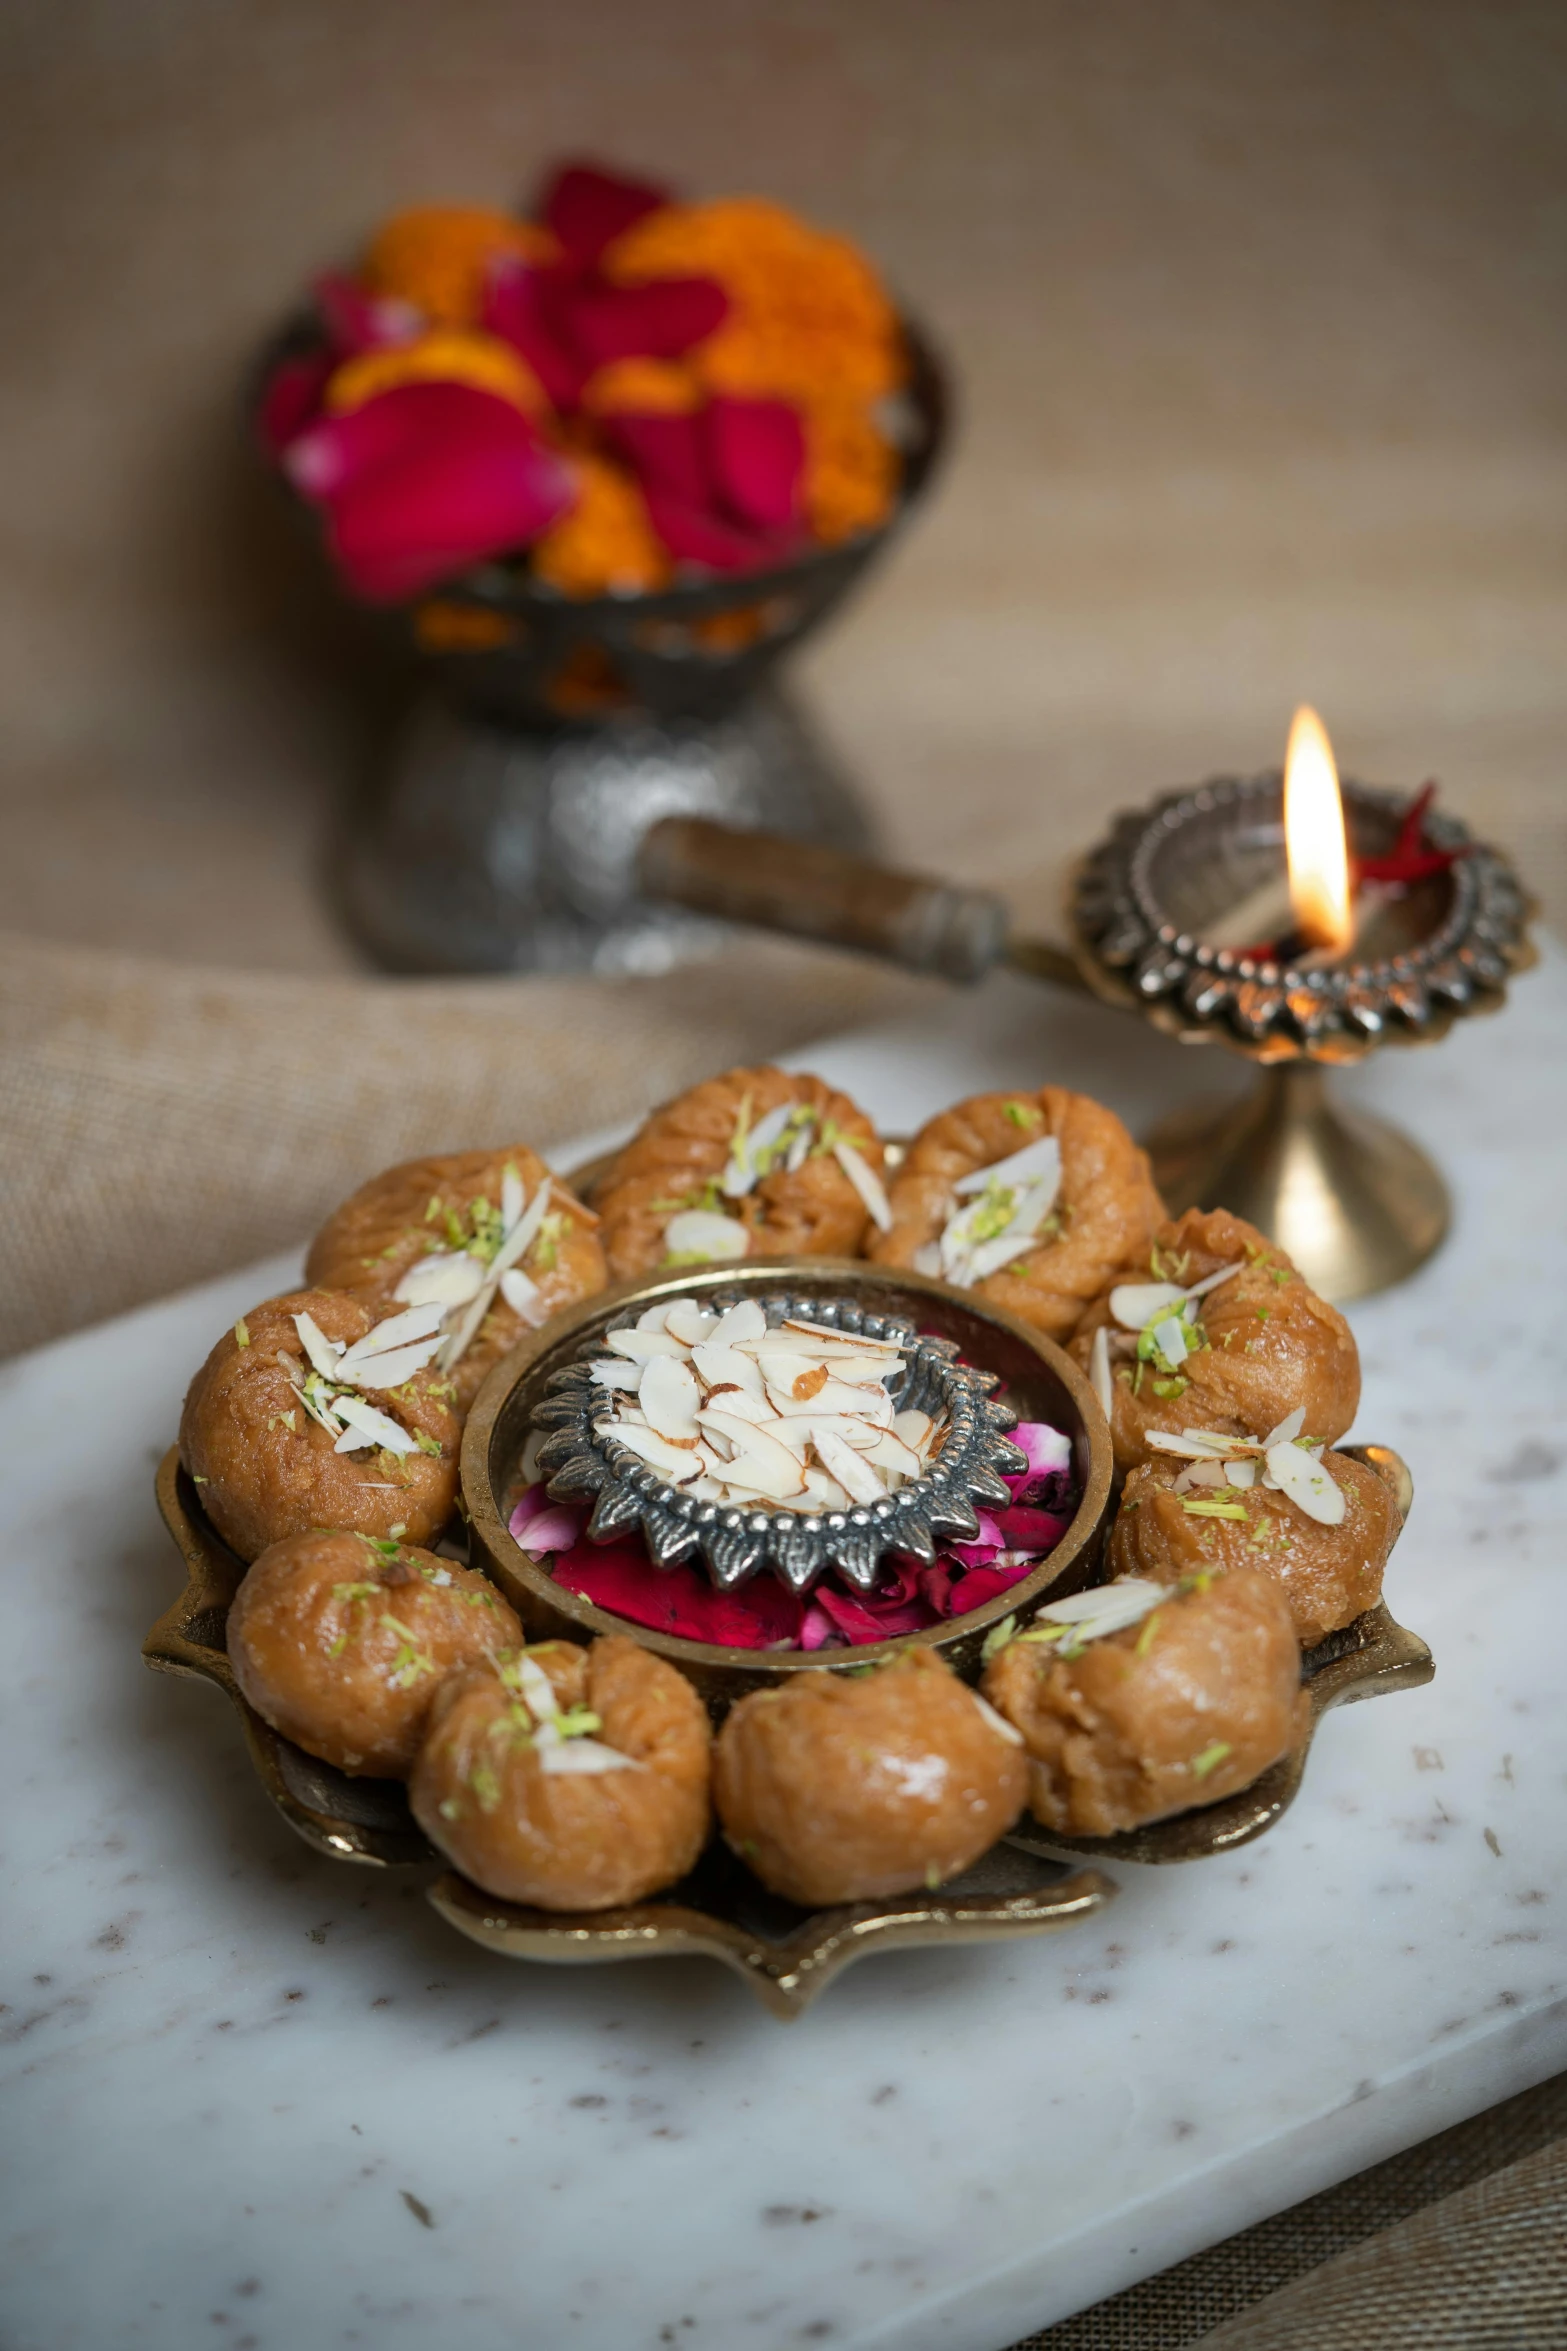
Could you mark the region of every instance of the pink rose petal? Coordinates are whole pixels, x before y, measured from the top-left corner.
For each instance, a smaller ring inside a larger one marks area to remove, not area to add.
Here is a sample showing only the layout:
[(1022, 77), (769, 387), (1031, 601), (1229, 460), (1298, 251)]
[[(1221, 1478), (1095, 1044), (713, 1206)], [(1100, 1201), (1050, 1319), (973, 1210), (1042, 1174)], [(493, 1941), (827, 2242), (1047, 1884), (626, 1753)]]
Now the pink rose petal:
[(799, 1645), (803, 1651), (812, 1652), (834, 1644), (838, 1637), (832, 1618), (818, 1605), (813, 1603), (807, 1606), (802, 1620)]
[(1028, 1456), (1028, 1469), (1024, 1472), (1006, 1476), (1006, 1481), (1015, 1493), (1038, 1477), (1072, 1469), (1072, 1448), (1070, 1439), (1061, 1432), (1044, 1423), (1021, 1422), (1010, 1434), (1010, 1441)]
[(711, 403), (706, 417), (714, 480), (724, 505), (743, 524), (762, 531), (785, 532), (797, 524), (805, 458), (804, 432), (797, 410), (781, 400), (716, 398)]
[(596, 261), (606, 246), (638, 220), (670, 202), (669, 191), (654, 183), (640, 183), (583, 162), (561, 166), (545, 190), (540, 207), (543, 220), (569, 254), (583, 260)]

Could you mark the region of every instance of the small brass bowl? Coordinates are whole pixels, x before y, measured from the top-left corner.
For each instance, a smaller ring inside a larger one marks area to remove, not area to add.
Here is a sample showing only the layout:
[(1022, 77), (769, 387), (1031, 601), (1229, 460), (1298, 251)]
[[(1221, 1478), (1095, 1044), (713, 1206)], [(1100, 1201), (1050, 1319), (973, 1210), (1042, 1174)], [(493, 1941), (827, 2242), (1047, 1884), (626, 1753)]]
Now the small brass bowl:
[[(1019, 1320), (938, 1280), (892, 1267), (851, 1260), (762, 1259), (677, 1271), (617, 1285), (525, 1340), (491, 1372), (469, 1416), (462, 1451), (462, 1491), (476, 1557), (513, 1602), (532, 1638), (585, 1638), (630, 1629), (641, 1644), (671, 1661), (695, 1683), (717, 1715), (744, 1693), (801, 1670), (840, 1669), (918, 1646), (935, 1647), (958, 1672), (975, 1678), (986, 1633), (1006, 1614), (1090, 1582), (1097, 1569), (1113, 1471), (1108, 1426), (1088, 1381), (1061, 1348)], [(1061, 1541), (1026, 1578), (983, 1607), (920, 1632), (861, 1647), (823, 1652), (762, 1652), (717, 1646), (632, 1625), (561, 1586), (513, 1539), (506, 1526), (521, 1485), (521, 1454), (553, 1375), (564, 1366), (603, 1351), (604, 1332), (660, 1299), (722, 1291), (727, 1300), (794, 1289), (855, 1304), (874, 1314), (907, 1319), (919, 1330), (956, 1342), (961, 1356), (1004, 1381), (1004, 1400), (1021, 1420), (1048, 1422), (1070, 1438), (1082, 1500)]]

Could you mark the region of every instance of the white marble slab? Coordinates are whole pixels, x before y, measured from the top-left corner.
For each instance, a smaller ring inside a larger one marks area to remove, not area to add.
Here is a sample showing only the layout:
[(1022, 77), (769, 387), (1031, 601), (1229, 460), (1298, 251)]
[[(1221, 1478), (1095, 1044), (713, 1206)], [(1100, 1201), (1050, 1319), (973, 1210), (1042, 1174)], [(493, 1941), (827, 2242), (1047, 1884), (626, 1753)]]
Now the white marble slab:
[[(1361, 1429), (1406, 1451), (1421, 1488), (1389, 1597), (1438, 1654), (1434, 1685), (1334, 1715), (1320, 1735), (1301, 1800), (1276, 1833), (1228, 1859), (1166, 1871), (1121, 1870), (1123, 1895), (1102, 1924), (1027, 1946), (868, 1960), (786, 2029), (716, 1967), (693, 1961), (569, 1974), (507, 1964), (457, 1940), (404, 1881), (315, 1859), (265, 1805), (217, 1694), (146, 1673), (138, 1640), (178, 1583), (149, 1489), (187, 1374), (216, 1331), (290, 1271), (278, 1261), (55, 1347), (0, 1373), (4, 1451), (4, 2154), (0, 2330), (9, 2351), (311, 2351), (355, 2343), (462, 2351), (658, 2351), (659, 2346), (997, 2351), (1020, 2335), (1567, 2064), (1563, 1656), (1567, 1648), (1559, 1334), (1566, 1297), (1559, 1064), (1567, 969), (1555, 954), (1506, 1013), (1430, 1053), (1389, 1054), (1351, 1085), (1406, 1121), (1442, 1158), (1460, 1200), (1455, 1237), (1416, 1282), (1354, 1311), (1368, 1374)], [(846, 1039), (808, 1057), (897, 1127), (974, 1085), (1059, 1079), (1098, 1090), (1139, 1123), (1192, 1084), (1193, 1062), (1115, 1018), (1006, 982), (950, 1007), (938, 1030)]]

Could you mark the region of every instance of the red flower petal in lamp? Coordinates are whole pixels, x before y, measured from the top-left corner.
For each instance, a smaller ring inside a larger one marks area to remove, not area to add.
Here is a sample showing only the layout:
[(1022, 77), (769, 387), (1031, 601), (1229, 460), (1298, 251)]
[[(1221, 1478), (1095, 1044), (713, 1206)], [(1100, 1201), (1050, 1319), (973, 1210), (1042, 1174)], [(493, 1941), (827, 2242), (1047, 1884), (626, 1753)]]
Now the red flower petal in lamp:
[(714, 483), (723, 505), (742, 523), (765, 532), (788, 532), (797, 522), (806, 454), (802, 422), (796, 410), (786, 402), (771, 399), (751, 400), (716, 398), (711, 402), (706, 418)]
[(595, 366), (630, 357), (677, 358), (717, 330), (729, 312), (729, 302), (721, 286), (712, 279), (693, 277), (656, 280), (621, 288), (582, 278), (561, 293), (561, 326), (576, 350)]
[(546, 187), (541, 206), (542, 219), (571, 257), (595, 262), (608, 244), (636, 221), (670, 202), (669, 191), (655, 184), (634, 181), (587, 164), (569, 164), (560, 169)]

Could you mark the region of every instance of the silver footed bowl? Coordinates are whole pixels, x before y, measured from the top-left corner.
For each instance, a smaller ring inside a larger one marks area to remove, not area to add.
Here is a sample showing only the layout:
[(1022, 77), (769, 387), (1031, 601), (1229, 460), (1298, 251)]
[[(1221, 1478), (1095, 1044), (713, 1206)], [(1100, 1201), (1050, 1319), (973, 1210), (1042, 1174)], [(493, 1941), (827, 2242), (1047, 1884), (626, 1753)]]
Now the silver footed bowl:
[[(538, 1467), (553, 1500), (593, 1502), (588, 1537), (603, 1542), (639, 1528), (654, 1564), (663, 1567), (698, 1554), (720, 1590), (732, 1590), (760, 1572), (776, 1572), (797, 1592), (806, 1592), (834, 1566), (858, 1589), (871, 1590), (884, 1559), (895, 1552), (931, 1562), (941, 1546), (978, 1540), (977, 1506), (1005, 1507), (1011, 1496), (1002, 1476), (1026, 1470), (1028, 1458), (1008, 1440), (1018, 1414), (992, 1397), (997, 1375), (960, 1360), (956, 1341), (921, 1332), (904, 1316), (878, 1314), (847, 1296), (781, 1291), (757, 1297), (749, 1287), (703, 1291), (704, 1303), (721, 1310), (753, 1296), (773, 1328), (793, 1317), (868, 1339), (900, 1341), (904, 1365), (891, 1393), (899, 1409), (921, 1410), (947, 1431), (940, 1452), (924, 1475), (873, 1502), (821, 1513), (745, 1508), (683, 1494), (616, 1439), (594, 1428), (607, 1403), (591, 1372), (604, 1340), (550, 1375), (533, 1420), (550, 1433), (539, 1449)], [(633, 1327), (637, 1311), (630, 1307), (623, 1327)]]

